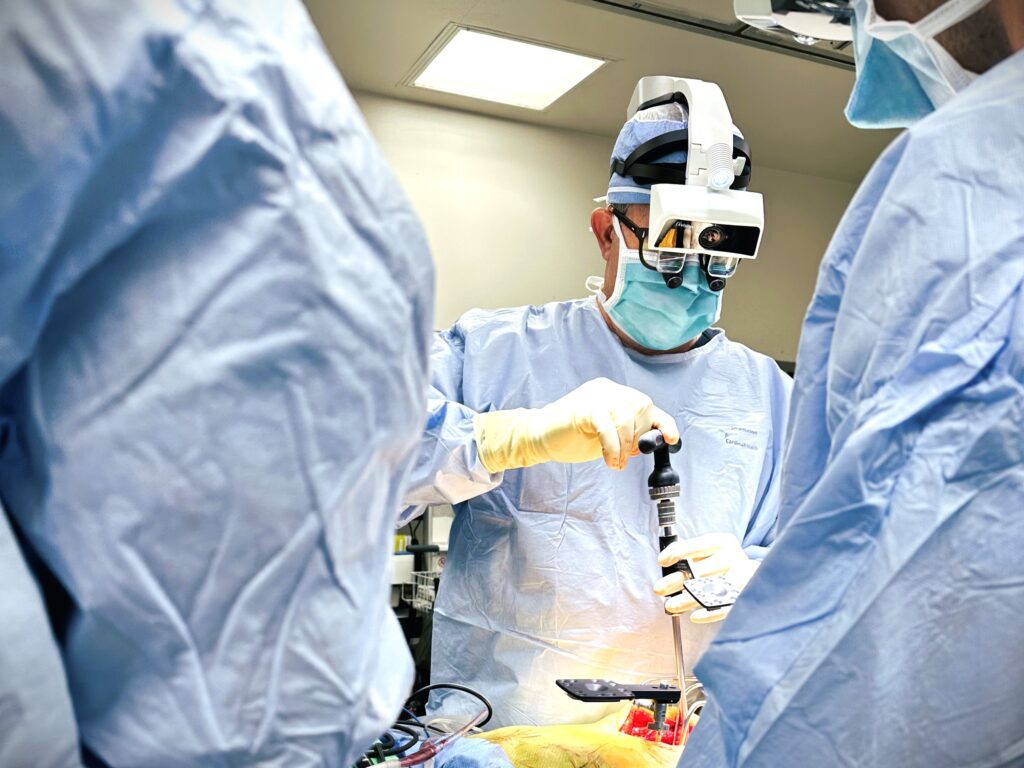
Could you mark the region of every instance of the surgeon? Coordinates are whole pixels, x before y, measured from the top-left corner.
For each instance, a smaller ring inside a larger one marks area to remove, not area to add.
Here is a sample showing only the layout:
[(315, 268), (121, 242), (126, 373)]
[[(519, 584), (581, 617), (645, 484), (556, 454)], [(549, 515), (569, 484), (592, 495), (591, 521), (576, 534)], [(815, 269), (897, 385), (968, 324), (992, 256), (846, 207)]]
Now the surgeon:
[(780, 537), (697, 669), (711, 698), (680, 763), (687, 768), (794, 766), (1024, 766), (1024, 265), (1024, 5), (1017, 0), (857, 0), (832, 4), (837, 27), (851, 22), (858, 71), (846, 115), (855, 125), (908, 127), (881, 156), (855, 196), (826, 254), (803, 330), (785, 462)]
[[(697, 558), (743, 582), (772, 540), (776, 516), (780, 456), (791, 382), (772, 360), (728, 339), (717, 327), (723, 294), (710, 290), (706, 274), (695, 262), (685, 268), (683, 285), (674, 289), (640, 261), (637, 236), (647, 224), (651, 184), (617, 172), (611, 175), (606, 206), (594, 210), (590, 222), (604, 266), (604, 276), (588, 281), (597, 294), (586, 299), (491, 311), (471, 310), (434, 339), (428, 419), (406, 501), (410, 505), (454, 503), (456, 515), (433, 619), (432, 681), (463, 683), (488, 695), (494, 706), (493, 726), (592, 722), (611, 711), (607, 706), (572, 701), (554, 685), (557, 678), (609, 678), (633, 683), (674, 674), (671, 623), (649, 585), (657, 575), (657, 520), (646, 490), (651, 461), (635, 458), (638, 437), (654, 426), (683, 446), (675, 461), (681, 477), (680, 535)], [(649, 173), (682, 182), (687, 152), (655, 140), (687, 127), (687, 112), (675, 102), (641, 111), (623, 126), (612, 153), (612, 161), (637, 161)], [(688, 627), (686, 657), (691, 662), (712, 633), (711, 626)], [(465, 696), (454, 694), (432, 706), (446, 712), (460, 712)], [(716, 618), (700, 612), (697, 622)]]
[(56, 645), (6, 525), (0, 526), (0, 765), (36, 768), (77, 764), (79, 738), (89, 766), (348, 766), (398, 713), (412, 679), (411, 660), (387, 601), (390, 542), (402, 484), (422, 423), (432, 305), (432, 266), (423, 234), (299, 3), (142, 3), (41, 1), (6, 5), (0, 18), (0, 488), (5, 519), (23, 535), (24, 550), (61, 589), (71, 615), (55, 626), (65, 669), (56, 658)]

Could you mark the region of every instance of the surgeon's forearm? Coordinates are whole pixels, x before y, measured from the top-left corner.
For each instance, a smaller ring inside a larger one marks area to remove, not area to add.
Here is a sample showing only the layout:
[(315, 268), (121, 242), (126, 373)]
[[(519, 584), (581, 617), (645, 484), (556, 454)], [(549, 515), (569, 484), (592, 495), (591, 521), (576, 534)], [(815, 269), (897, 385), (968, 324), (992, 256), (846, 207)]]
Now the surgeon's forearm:
[(492, 490), (502, 483), (503, 473), (491, 473), (480, 459), (473, 433), (472, 410), (456, 403), (446, 401), (443, 406), (435, 407), (430, 414), (420, 447), (419, 455), (407, 481), (403, 504), (410, 506), (437, 504), (457, 504)]

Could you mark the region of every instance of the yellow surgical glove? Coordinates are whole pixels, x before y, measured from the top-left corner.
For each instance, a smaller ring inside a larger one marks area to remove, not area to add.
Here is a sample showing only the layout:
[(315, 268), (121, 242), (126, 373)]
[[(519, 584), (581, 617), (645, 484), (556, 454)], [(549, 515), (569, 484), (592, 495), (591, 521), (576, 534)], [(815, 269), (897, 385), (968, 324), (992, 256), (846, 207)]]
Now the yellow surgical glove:
[[(658, 562), (661, 567), (667, 567), (686, 559), (690, 564), (694, 577), (701, 578), (722, 575), (740, 590), (744, 588), (758, 567), (759, 561), (751, 560), (744, 551), (740, 542), (732, 533), (711, 533), (672, 543), (659, 554)], [(675, 595), (666, 600), (665, 611), (674, 614), (682, 613), (698, 608), (689, 616), (691, 623), (704, 624), (722, 621), (728, 614), (732, 607), (709, 611), (703, 608), (686, 592), (674, 595), (682, 589), (685, 580), (683, 574), (677, 572), (661, 578), (655, 583), (654, 590), (659, 596)]]
[(668, 443), (675, 444), (680, 436), (673, 418), (655, 406), (649, 397), (636, 390), (603, 378), (597, 378), (587, 382), (560, 399), (539, 409), (519, 409), (481, 413), (474, 418), (474, 433), (480, 459), (491, 473), (551, 461), (570, 463), (584, 462), (603, 457), (607, 465), (614, 469), (623, 469), (630, 457), (638, 455), (637, 440), (648, 431), (658, 427)]

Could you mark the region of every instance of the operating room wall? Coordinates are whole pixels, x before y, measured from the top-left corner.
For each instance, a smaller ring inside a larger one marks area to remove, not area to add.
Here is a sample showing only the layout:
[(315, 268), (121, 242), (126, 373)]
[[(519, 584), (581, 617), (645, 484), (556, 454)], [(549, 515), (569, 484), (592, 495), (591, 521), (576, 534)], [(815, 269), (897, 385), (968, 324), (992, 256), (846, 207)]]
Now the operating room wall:
[[(371, 129), (425, 226), (437, 266), (436, 328), (447, 327), (469, 308), (515, 306), (585, 296), (584, 279), (603, 272), (603, 263), (588, 227), (594, 197), (606, 191), (608, 161), (614, 137), (543, 127), (363, 93), (354, 94)], [(743, 264), (726, 289), (721, 324), (731, 337), (782, 361), (795, 359), (800, 326), (828, 240), (855, 188), (855, 184), (757, 165), (756, 131), (747, 129), (756, 164), (751, 188), (765, 196), (766, 231), (757, 262)]]

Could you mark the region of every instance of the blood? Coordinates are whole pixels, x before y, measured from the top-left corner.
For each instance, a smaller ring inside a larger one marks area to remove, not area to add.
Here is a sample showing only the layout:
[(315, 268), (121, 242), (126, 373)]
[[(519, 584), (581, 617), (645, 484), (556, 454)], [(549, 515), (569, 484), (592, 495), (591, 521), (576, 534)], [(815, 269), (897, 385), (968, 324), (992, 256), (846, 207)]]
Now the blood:
[(665, 721), (665, 728), (660, 731), (649, 729), (648, 725), (654, 721), (653, 711), (647, 708), (633, 705), (630, 710), (619, 732), (653, 742), (678, 746), (684, 743), (684, 729), (677, 727), (679, 712), (677, 707), (670, 708)]

